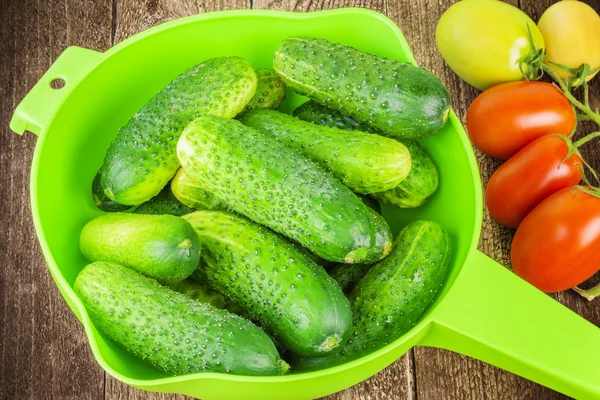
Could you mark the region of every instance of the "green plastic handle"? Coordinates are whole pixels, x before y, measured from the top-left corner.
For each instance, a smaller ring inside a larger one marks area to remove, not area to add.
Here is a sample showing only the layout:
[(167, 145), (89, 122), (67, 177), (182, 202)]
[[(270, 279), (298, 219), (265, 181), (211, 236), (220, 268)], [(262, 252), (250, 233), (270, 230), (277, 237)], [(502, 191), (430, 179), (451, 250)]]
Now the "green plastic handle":
[(489, 363), (578, 399), (600, 399), (600, 329), (529, 284), (479, 251), (474, 251), (461, 270), (452, 288), (432, 312), (432, 326), (422, 345), (440, 347), (461, 353)]
[[(82, 77), (86, 75), (90, 68), (100, 60), (103, 54), (92, 50), (73, 46), (66, 49), (58, 58), (16, 108), (10, 123), (10, 129), (21, 136), (27, 130), (39, 136), (53, 118), (63, 102)], [(64, 80), (64, 86), (56, 89), (51, 87), (51, 83), (58, 79)]]

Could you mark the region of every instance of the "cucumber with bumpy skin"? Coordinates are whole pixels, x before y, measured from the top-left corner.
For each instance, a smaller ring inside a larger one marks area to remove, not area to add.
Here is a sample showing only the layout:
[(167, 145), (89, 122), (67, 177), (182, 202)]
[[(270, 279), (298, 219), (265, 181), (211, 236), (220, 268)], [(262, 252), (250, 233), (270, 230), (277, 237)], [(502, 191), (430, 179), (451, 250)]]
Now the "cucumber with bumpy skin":
[(186, 173), (183, 168), (180, 168), (171, 182), (171, 189), (174, 195), (179, 201), (187, 206), (195, 209), (218, 210), (225, 210), (227, 207), (223, 202), (219, 200), (210, 192), (206, 190), (195, 180)]
[(227, 296), (270, 332), (288, 348), (298, 354), (309, 356), (325, 355), (334, 351), (348, 336), (352, 318), (348, 302), (334, 280), (328, 276), (324, 269), (317, 265), (298, 248), (270, 230), (233, 213), (217, 211), (198, 211), (184, 217), (196, 230), (203, 247), (204, 273), (213, 287)]
[(188, 278), (180, 282), (168, 285), (169, 288), (175, 291), (183, 294), (197, 301), (208, 304), (219, 309), (225, 310), (237, 314), (240, 312), (241, 308), (232, 302), (219, 292), (210, 286), (206, 281), (202, 282), (192, 278)]
[(275, 54), (273, 62), (274, 69), (291, 89), (320, 103), (341, 111), (345, 114), (376, 129), (386, 136), (394, 138), (425, 138), (433, 135), (446, 124), (450, 110), (448, 92), (440, 80), (427, 70), (410, 64), (379, 57), (346, 45), (331, 42), (325, 39), (307, 38), (289, 38), (282, 41)]
[[(403, 208), (413, 208), (421, 205), (426, 202), (433, 193), (437, 190), (439, 178), (438, 171), (433, 161), (425, 149), (415, 140), (405, 139), (401, 141), (409, 151), (412, 163), (411, 168), (406, 178), (395, 188), (379, 193), (371, 194), (377, 200)], [(300, 119), (317, 124), (348, 130), (364, 129), (365, 126), (346, 116), (337, 111), (318, 104), (313, 101), (309, 101), (295, 110), (294, 114)], [(376, 132), (372, 128), (368, 132)]]
[[(194, 273), (190, 279), (187, 279), (177, 284), (169, 285), (170, 288), (195, 300), (211, 305), (219, 309), (223, 309), (240, 316), (243, 318), (250, 320), (249, 316), (238, 306), (213, 288), (208, 284), (205, 276), (203, 276), (201, 281), (197, 280), (198, 276)], [(283, 355), (287, 350), (283, 344), (272, 336), (266, 333), (273, 342), (280, 355)], [(200, 266), (196, 269), (198, 270), (204, 267)]]
[(171, 190), (170, 185), (167, 185), (160, 193), (148, 201), (137, 207), (133, 212), (135, 214), (169, 215), (181, 216), (195, 211), (194, 209), (187, 206), (179, 201), (174, 195)]
[(281, 142), (235, 120), (229, 120), (207, 115), (198, 118), (185, 129), (177, 146), (178, 156), (186, 173), (227, 205), (231, 209), (294, 240), (326, 260), (350, 263), (361, 263), (372, 262), (384, 257), (387, 246), (379, 246), (377, 242), (376, 227), (370, 217), (369, 210), (350, 190), (318, 166)]
[(361, 123), (352, 118), (342, 114), (338, 111), (322, 105), (312, 100), (310, 100), (297, 107), (292, 114), (301, 120), (310, 122), (321, 125), (347, 130), (355, 130), (372, 133), (378, 133), (375, 129), (366, 124)]
[[(345, 294), (349, 293), (360, 279), (361, 279), (370, 268), (372, 264), (350, 264), (338, 263), (331, 266), (326, 267), (329, 275), (339, 284)], [(371, 216), (377, 227), (377, 241), (380, 246), (389, 246), (384, 252), (390, 252), (392, 240), (391, 232), (387, 223), (384, 219), (376, 210), (372, 209), (371, 212)], [(373, 201), (378, 204), (376, 201), (371, 199)]]
[(406, 178), (399, 185), (392, 189), (378, 193), (372, 193), (371, 196), (384, 203), (391, 204), (403, 208), (412, 208), (417, 207), (425, 203), (437, 189), (439, 182), (438, 170), (433, 161), (427, 152), (417, 141), (411, 140), (403, 140), (404, 144), (411, 154), (412, 160), (411, 170)]
[(269, 69), (256, 69), (257, 81), (257, 85), (255, 94), (245, 107), (244, 112), (260, 109), (278, 109), (285, 98), (285, 94), (286, 86), (274, 71)]
[(280, 357), (273, 343), (261, 329), (241, 317), (194, 300), (163, 286), (131, 269), (113, 263), (95, 262), (84, 268), (75, 280), (74, 289), (86, 308), (88, 313), (96, 328), (112, 340), (139, 358), (166, 372), (177, 375), (201, 372), (216, 372), (240, 375), (282, 375), (289, 367)]
[(92, 187), (92, 197), (95, 204), (100, 210), (107, 212), (116, 212), (125, 211), (132, 207), (131, 206), (123, 205), (116, 202), (109, 198), (104, 192), (101, 183), (101, 177), (100, 179), (101, 169), (95, 176), (93, 180)]
[(91, 261), (99, 261), (114, 262), (136, 270), (163, 283), (175, 283), (181, 281), (191, 275), (198, 265), (200, 257), (200, 243), (194, 230), (188, 222), (182, 218), (170, 215), (143, 215), (123, 213), (105, 214), (85, 224), (80, 236), (80, 248), (84, 256)]
[(176, 144), (184, 127), (199, 115), (207, 113), (226, 118), (232, 118), (242, 110), (255, 93), (257, 78), (253, 68), (243, 59), (238, 57), (221, 57), (208, 60), (187, 70), (172, 81), (160, 91), (129, 120), (119, 131), (107, 152), (101, 176), (101, 183), (106, 195), (113, 200), (121, 204), (138, 205), (154, 197), (171, 179), (179, 167), (176, 152)]
[(404, 145), (392, 139), (377, 135), (358, 131), (351, 132), (303, 121), (289, 115), (270, 110), (258, 110), (247, 113), (240, 118), (241, 122), (280, 140), (287, 145), (296, 149), (334, 175), (353, 191), (363, 194), (385, 191), (394, 188), (408, 175), (411, 165), (410, 154)]
[(351, 336), (338, 353), (327, 357), (309, 358), (300, 358), (294, 367), (300, 370), (312, 370), (340, 364), (356, 359), (379, 349), (392, 342), (410, 330), (433, 301), (442, 287), (446, 278), (451, 252), (451, 245), (449, 236), (438, 223), (427, 221), (417, 221), (406, 226), (399, 234), (394, 242), (394, 248), (387, 258), (372, 266), (351, 292), (349, 298), (353, 313), (353, 326)]
[(344, 293), (348, 295), (360, 280), (361, 280), (371, 267), (371, 265), (365, 264), (336, 264), (327, 269), (328, 274), (337, 282)]

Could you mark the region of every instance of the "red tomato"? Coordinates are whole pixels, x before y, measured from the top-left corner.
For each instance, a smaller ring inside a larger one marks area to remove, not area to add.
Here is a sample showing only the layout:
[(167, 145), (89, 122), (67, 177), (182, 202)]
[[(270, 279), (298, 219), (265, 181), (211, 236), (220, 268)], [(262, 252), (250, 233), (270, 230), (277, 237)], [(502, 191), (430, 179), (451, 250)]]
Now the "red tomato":
[(564, 188), (578, 184), (582, 177), (581, 170), (583, 163), (579, 154), (576, 150), (567, 158), (571, 145), (570, 139), (556, 135), (548, 135), (535, 140), (523, 148), (495, 171), (487, 184), (485, 200), (491, 217), (500, 223), (511, 228), (516, 228), (526, 216), (533, 209), (543, 200), (554, 193)]
[(576, 118), (570, 103), (560, 90), (552, 84), (534, 81), (528, 82), (511, 82), (498, 85), (485, 91), (474, 100), (468, 110), (466, 122), (470, 138), (474, 145), (488, 155), (506, 160), (535, 139), (545, 135), (554, 133), (567, 135), (575, 128)]
[(512, 242), (511, 259), (515, 273), (541, 290), (548, 293), (565, 290), (580, 284), (596, 273), (600, 267), (600, 197), (600, 190), (575, 186), (561, 190), (540, 203), (521, 223)]

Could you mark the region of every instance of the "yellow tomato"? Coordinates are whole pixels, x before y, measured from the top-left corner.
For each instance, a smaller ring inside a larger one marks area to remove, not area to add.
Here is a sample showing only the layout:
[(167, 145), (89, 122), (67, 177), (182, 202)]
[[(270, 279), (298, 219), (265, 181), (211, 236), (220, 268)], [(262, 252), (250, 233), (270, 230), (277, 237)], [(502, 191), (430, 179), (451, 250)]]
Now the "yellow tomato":
[[(600, 16), (587, 4), (577, 1), (569, 0), (556, 3), (547, 9), (539, 20), (538, 26), (545, 39), (546, 47), (546, 63), (555, 69), (561, 78), (567, 77), (568, 72), (553, 66), (548, 62), (555, 62), (573, 68), (578, 68), (584, 63), (590, 65), (591, 69), (600, 68)], [(588, 80), (593, 77), (589, 75)]]
[(445, 12), (438, 23), (436, 31), (436, 42), (441, 55), (452, 69), (464, 80), (476, 88), (483, 90), (501, 83), (522, 80), (523, 76), (519, 68), (520, 60), (531, 52), (528, 30), (529, 26), (536, 49), (544, 48), (544, 39), (534, 22), (527, 15), (517, 8), (504, 2), (493, 0), (469, 0), (456, 3)]

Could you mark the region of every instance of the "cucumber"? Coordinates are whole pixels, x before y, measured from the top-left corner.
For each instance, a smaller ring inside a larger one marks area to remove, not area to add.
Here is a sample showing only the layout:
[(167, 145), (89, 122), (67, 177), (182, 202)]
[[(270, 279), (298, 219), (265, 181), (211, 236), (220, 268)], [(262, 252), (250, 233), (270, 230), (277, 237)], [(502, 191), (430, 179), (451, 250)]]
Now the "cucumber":
[(107, 196), (120, 204), (138, 205), (157, 195), (174, 175), (179, 167), (175, 150), (180, 134), (187, 124), (200, 114), (210, 113), (225, 118), (232, 118), (240, 112), (254, 95), (258, 79), (253, 69), (244, 59), (237, 57), (221, 57), (208, 60), (189, 69), (176, 78), (160, 91), (129, 120), (119, 131), (107, 152), (101, 176), (101, 183)]
[[(329, 274), (338, 284), (346, 295), (364, 275), (370, 268), (372, 264), (350, 264), (338, 263), (326, 267), (331, 268), (327, 270)], [(390, 229), (387, 223), (381, 215), (377, 211), (372, 209), (371, 212), (371, 217), (377, 228), (377, 245), (385, 247), (383, 252), (389, 253), (392, 246), (392, 238)]]
[(171, 182), (171, 190), (174, 195), (180, 202), (189, 207), (196, 209), (219, 210), (224, 210), (227, 208), (225, 204), (219, 200), (210, 192), (202, 188), (197, 181), (193, 179), (185, 172), (183, 168), (180, 168)]
[(91, 261), (103, 261), (117, 263), (136, 270), (163, 283), (175, 283), (181, 281), (191, 275), (198, 265), (200, 256), (200, 244), (197, 236), (191, 225), (184, 219), (170, 215), (143, 215), (120, 213), (114, 213), (101, 216), (87, 223), (82, 230), (80, 238), (80, 248), (84, 256)]
[(167, 185), (160, 193), (148, 201), (137, 207), (132, 213), (139, 214), (168, 215), (181, 216), (195, 211), (194, 209), (187, 206), (180, 202), (172, 193), (170, 185)]
[(257, 85), (255, 94), (245, 107), (244, 112), (260, 109), (278, 109), (285, 97), (286, 86), (274, 71), (269, 69), (256, 69), (257, 81)]
[(232, 302), (222, 294), (210, 286), (206, 281), (202, 282), (192, 278), (188, 278), (180, 282), (168, 285), (169, 288), (175, 291), (185, 295), (197, 301), (208, 304), (219, 309), (226, 310), (232, 313), (238, 314), (241, 310), (241, 308)]
[(373, 197), (382, 202), (404, 208), (413, 208), (424, 204), (437, 189), (439, 182), (438, 170), (433, 161), (427, 152), (417, 141), (411, 140), (404, 140), (403, 143), (410, 152), (412, 159), (412, 165), (411, 170), (407, 177), (395, 188), (383, 192), (370, 194)]
[(95, 262), (82, 269), (75, 281), (74, 289), (86, 308), (96, 328), (112, 340), (139, 358), (168, 373), (178, 375), (200, 372), (216, 372), (240, 375), (280, 375), (286, 372), (289, 366), (279, 356), (273, 343), (262, 330), (243, 318), (192, 299), (161, 285), (154, 280), (143, 276), (135, 271), (113, 263)]
[(248, 113), (241, 117), (241, 122), (262, 132), (278, 139), (287, 145), (296, 149), (331, 173), (349, 188), (358, 193), (365, 194), (380, 192), (394, 188), (409, 174), (411, 163), (410, 154), (404, 145), (392, 139), (377, 135), (358, 131), (351, 132), (303, 121), (289, 115), (270, 110), (257, 110)]
[(446, 124), (450, 110), (449, 94), (440, 80), (427, 70), (408, 63), (382, 58), (346, 45), (331, 42), (325, 39), (307, 38), (289, 38), (282, 41), (275, 54), (273, 62), (274, 70), (291, 89), (314, 100), (319, 103), (338, 110), (362, 123), (370, 126), (386, 136), (394, 138), (425, 138), (433, 135)]
[(373, 260), (377, 254), (382, 253), (386, 255), (391, 252), (392, 248), (393, 237), (389, 226), (383, 216), (374, 210), (369, 208), (369, 217), (371, 222), (375, 228), (375, 233), (376, 243), (375, 248), (371, 251), (374, 253), (372, 257), (368, 257)]
[(95, 204), (100, 210), (108, 212), (116, 212), (128, 210), (132, 206), (123, 205), (116, 202), (111, 199), (105, 194), (101, 185), (100, 177), (101, 171), (98, 171), (93, 180), (92, 187), (92, 197)]
[(394, 248), (387, 258), (372, 266), (351, 292), (349, 298), (353, 314), (353, 326), (350, 338), (337, 354), (326, 357), (299, 359), (294, 367), (300, 370), (310, 370), (340, 364), (356, 359), (383, 347), (400, 337), (410, 330), (433, 301), (442, 287), (446, 278), (451, 251), (450, 238), (438, 223), (427, 221), (417, 221), (406, 226), (399, 234), (394, 242)]
[(347, 130), (355, 130), (372, 133), (377, 133), (377, 131), (368, 125), (359, 122), (352, 118), (342, 114), (338, 111), (319, 104), (313, 100), (309, 100), (298, 107), (293, 111), (293, 115), (302, 120), (321, 125)]
[[(404, 208), (413, 208), (422, 205), (437, 189), (439, 181), (438, 171), (433, 161), (425, 149), (416, 140), (405, 139), (401, 141), (409, 151), (412, 162), (411, 169), (408, 175), (397, 187), (381, 193), (372, 194), (373, 197), (382, 202)], [(364, 128), (364, 125), (357, 122), (353, 119), (345, 116), (338, 111), (319, 105), (315, 102), (309, 101), (295, 110), (294, 114), (300, 119), (318, 124), (349, 130)], [(376, 132), (372, 128), (369, 132)]]
[(229, 298), (269, 331), (288, 348), (298, 354), (309, 356), (330, 354), (348, 337), (352, 318), (348, 301), (334, 280), (328, 276), (324, 269), (317, 265), (298, 248), (270, 230), (233, 213), (218, 211), (197, 211), (184, 217), (195, 229), (205, 250), (203, 254), (204, 270), (210, 284)]
[(364, 276), (371, 267), (371, 265), (365, 264), (335, 264), (327, 270), (328, 274), (338, 283), (344, 294), (349, 294), (356, 285)]
[(227, 120), (206, 114), (198, 118), (185, 129), (177, 146), (178, 156), (186, 173), (227, 205), (231, 209), (294, 240), (326, 260), (350, 263), (366, 263), (375, 261), (385, 256), (384, 248), (376, 244), (376, 227), (371, 220), (369, 209), (346, 187), (315, 164), (281, 142), (235, 120)]
[[(209, 285), (204, 272), (198, 274), (195, 272), (206, 267), (201, 264), (192, 275), (190, 279), (187, 279), (179, 283), (168, 286), (174, 290), (198, 301), (209, 304), (219, 309), (223, 309), (240, 316), (243, 318), (250, 320), (249, 316), (243, 309), (216, 290)], [(288, 351), (282, 343), (272, 336), (266, 333), (272, 341), (281, 356)], [(202, 276), (202, 281), (197, 280), (198, 276)]]

